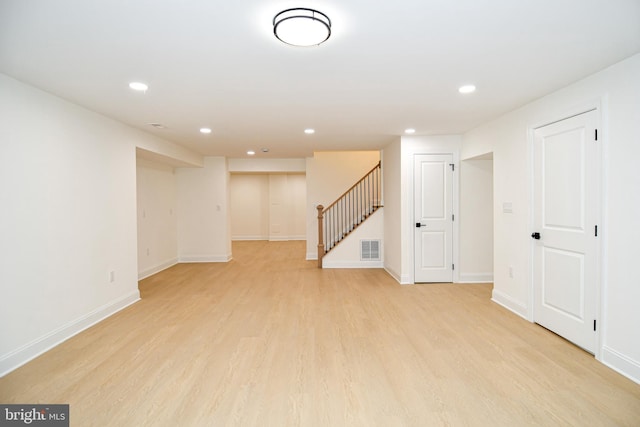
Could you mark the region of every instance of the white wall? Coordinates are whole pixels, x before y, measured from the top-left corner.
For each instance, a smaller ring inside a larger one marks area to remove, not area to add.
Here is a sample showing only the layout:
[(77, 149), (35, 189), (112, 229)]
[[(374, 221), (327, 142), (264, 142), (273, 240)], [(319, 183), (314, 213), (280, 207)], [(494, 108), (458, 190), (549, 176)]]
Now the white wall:
[(138, 275), (139, 279), (147, 277), (173, 265), (178, 262), (177, 230), (176, 199), (176, 188), (174, 168), (168, 165), (150, 161), (137, 157), (137, 224), (138, 258)]
[(136, 146), (164, 147), (171, 152), (175, 147), (146, 133), (131, 128), (0, 74), (0, 237), (0, 376), (101, 319), (138, 300), (136, 237)]
[(302, 158), (272, 159), (256, 158), (228, 158), (228, 169), (230, 173), (305, 173), (306, 169), (306, 159)]
[[(382, 268), (385, 256), (384, 249), (384, 207), (376, 211), (344, 239), (333, 249), (323, 257), (323, 268)], [(374, 260), (361, 260), (361, 240), (379, 240), (381, 244), (380, 251), (380, 261)]]
[(269, 175), (265, 174), (240, 174), (232, 173), (230, 177), (230, 202), (231, 230), (232, 240), (269, 240)]
[(318, 230), (316, 206), (320, 204), (327, 206), (339, 197), (380, 162), (380, 151), (343, 151), (341, 152), (315, 152), (313, 158), (308, 158), (306, 166), (307, 178), (306, 230), (307, 248), (307, 260), (317, 259)]
[(402, 189), (402, 170), (401, 147), (401, 140), (399, 139), (383, 149), (382, 156), (383, 194), (384, 216), (384, 238), (383, 242), (384, 252), (384, 268), (390, 274), (400, 283), (409, 283), (409, 277), (402, 278), (402, 257), (408, 255), (402, 253), (403, 248), (401, 235), (402, 213), (402, 192), (398, 189)]
[(178, 245), (179, 261), (184, 262), (225, 262), (231, 259), (231, 248), (228, 187), (229, 175), (225, 157), (205, 157), (203, 168), (176, 168), (178, 235)]
[[(512, 202), (513, 214), (504, 214), (494, 207), (494, 299), (514, 311), (528, 318), (532, 318), (530, 267), (531, 243), (530, 210), (530, 144), (527, 133), (532, 128), (582, 111), (586, 108), (600, 105), (600, 139), (604, 177), (601, 235), (602, 264), (601, 287), (601, 343), (596, 355), (606, 364), (640, 382), (640, 312), (640, 289), (635, 268), (640, 257), (640, 230), (637, 226), (640, 215), (640, 200), (636, 195), (640, 180), (640, 169), (637, 165), (640, 152), (640, 53), (624, 61), (464, 134), (462, 154), (464, 159), (493, 151), (494, 167), (494, 206), (501, 206), (505, 202)], [(514, 267), (514, 278), (508, 276), (509, 265)]]
[(293, 174), (269, 174), (269, 201), (270, 205), (269, 214), (269, 240), (304, 240), (306, 229), (305, 219), (306, 193), (306, 181), (305, 176)]
[(443, 136), (423, 136), (403, 137), (386, 147), (383, 152), (383, 167), (385, 219), (384, 229), (385, 259), (385, 269), (402, 284), (414, 283), (414, 213), (413, 208), (414, 200), (414, 155), (421, 154), (453, 153), (454, 162), (457, 166), (454, 176), (454, 210), (457, 220), (454, 224), (454, 262), (458, 268), (454, 272), (454, 282), (468, 282), (491, 281), (493, 268), (492, 255), (493, 228), (492, 203), (492, 160), (478, 160), (460, 162), (461, 135), (445, 135)]
[(459, 218), (460, 230), (460, 237), (459, 282), (465, 282), (472, 283), (493, 281), (493, 159), (475, 158), (460, 162), (460, 214)]
[(289, 239), (294, 240), (306, 240), (307, 219), (306, 214), (307, 199), (306, 195), (307, 191), (307, 185), (306, 174), (287, 174), (286, 189), (288, 193), (286, 197), (288, 208), (285, 221), (289, 222), (287, 226)]
[(271, 175), (269, 181), (269, 194), (270, 198), (269, 209), (269, 236), (270, 240), (287, 240), (288, 226), (287, 220), (288, 214), (287, 180), (285, 175), (277, 174), (279, 175)]
[(304, 240), (306, 236), (306, 179), (304, 174), (288, 174), (281, 173), (257, 174), (232, 173), (230, 179), (230, 207), (232, 240)]

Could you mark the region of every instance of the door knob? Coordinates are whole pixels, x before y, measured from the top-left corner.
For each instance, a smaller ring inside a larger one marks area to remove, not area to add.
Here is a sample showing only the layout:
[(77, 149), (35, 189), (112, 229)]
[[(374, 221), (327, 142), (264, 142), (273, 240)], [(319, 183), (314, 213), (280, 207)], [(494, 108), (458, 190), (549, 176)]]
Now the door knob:
[(539, 232), (535, 232), (531, 234), (531, 237), (534, 239), (538, 240), (542, 237), (541, 236)]
[(425, 227), (426, 225), (427, 224), (422, 224), (418, 222), (416, 224), (416, 228)]

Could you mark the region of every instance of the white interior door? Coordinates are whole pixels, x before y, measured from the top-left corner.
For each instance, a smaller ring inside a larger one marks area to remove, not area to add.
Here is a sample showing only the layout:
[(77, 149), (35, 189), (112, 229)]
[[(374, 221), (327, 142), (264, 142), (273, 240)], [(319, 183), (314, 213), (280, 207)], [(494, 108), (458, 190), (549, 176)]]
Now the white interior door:
[(536, 129), (534, 141), (534, 208), (533, 259), (534, 321), (593, 353), (596, 345), (596, 305), (599, 264), (597, 249), (597, 215), (599, 203), (596, 128), (596, 112), (592, 111)]
[(414, 198), (415, 216), (415, 282), (453, 282), (453, 276), (453, 190), (453, 154), (424, 154), (415, 156), (414, 163), (415, 194)]

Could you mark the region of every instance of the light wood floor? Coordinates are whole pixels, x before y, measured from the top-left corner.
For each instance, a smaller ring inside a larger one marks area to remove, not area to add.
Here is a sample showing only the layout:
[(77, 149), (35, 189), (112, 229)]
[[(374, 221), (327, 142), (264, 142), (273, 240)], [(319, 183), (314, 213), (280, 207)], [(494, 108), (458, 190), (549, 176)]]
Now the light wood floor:
[(491, 285), (426, 285), (400, 286), (382, 270), (318, 270), (313, 262), (304, 261), (304, 242), (236, 242), (233, 247), (234, 261), (224, 264), (181, 264), (141, 282), (142, 301), (71, 339), (0, 380), (0, 403), (71, 403), (71, 426), (466, 426), (570, 425), (577, 426), (640, 425), (640, 387), (599, 363), (593, 357), (539, 326), (529, 323), (490, 301)]

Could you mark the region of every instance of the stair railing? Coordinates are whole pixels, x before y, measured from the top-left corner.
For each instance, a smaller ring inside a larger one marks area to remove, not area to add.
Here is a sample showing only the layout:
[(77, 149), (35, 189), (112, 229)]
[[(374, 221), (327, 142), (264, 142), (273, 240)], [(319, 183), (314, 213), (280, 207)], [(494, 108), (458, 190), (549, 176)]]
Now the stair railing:
[(378, 164), (341, 196), (326, 208), (321, 205), (317, 205), (318, 215), (318, 267), (322, 268), (322, 258), (348, 235), (352, 232), (380, 207), (382, 207), (381, 202), (382, 185), (381, 176), (381, 161)]

